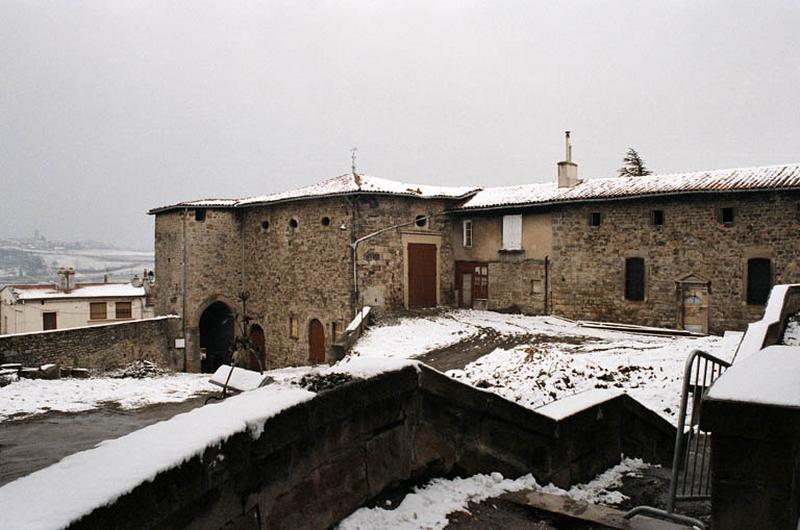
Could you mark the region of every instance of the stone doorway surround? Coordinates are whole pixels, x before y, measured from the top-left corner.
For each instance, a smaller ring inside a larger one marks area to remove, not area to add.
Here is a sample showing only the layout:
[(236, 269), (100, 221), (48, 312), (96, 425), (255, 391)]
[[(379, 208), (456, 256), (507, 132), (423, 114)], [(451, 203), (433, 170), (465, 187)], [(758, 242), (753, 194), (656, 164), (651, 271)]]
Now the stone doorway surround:
[(677, 323), (677, 328), (708, 335), (709, 326), (710, 284), (709, 280), (694, 273), (690, 273), (676, 281)]
[(435, 246), (435, 257), (434, 274), (435, 280), (434, 297), (431, 304), (435, 306), (440, 304), (441, 298), (440, 288), (441, 280), (440, 276), (441, 262), (441, 249), (442, 239), (441, 234), (435, 233), (427, 233), (419, 231), (402, 232), (401, 238), (403, 249), (403, 284), (404, 306), (407, 309), (413, 307), (410, 303), (409, 266), (409, 245), (415, 244)]

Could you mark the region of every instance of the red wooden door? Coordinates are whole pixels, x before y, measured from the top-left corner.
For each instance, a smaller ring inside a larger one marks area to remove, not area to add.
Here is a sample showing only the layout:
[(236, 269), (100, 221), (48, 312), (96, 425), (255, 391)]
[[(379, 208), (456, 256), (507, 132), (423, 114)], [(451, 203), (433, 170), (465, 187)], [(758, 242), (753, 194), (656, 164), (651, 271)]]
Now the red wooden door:
[(250, 330), (250, 339), (258, 357), (258, 362), (254, 359), (250, 359), (250, 369), (253, 370), (265, 369), (266, 365), (265, 346), (265, 335), (263, 329), (258, 325), (253, 325)]
[(408, 243), (408, 278), (409, 308), (436, 307), (436, 244), (424, 244)]
[(325, 336), (324, 327), (319, 320), (315, 319), (311, 321), (309, 328), (309, 362), (312, 364), (320, 364), (326, 362), (325, 347)]

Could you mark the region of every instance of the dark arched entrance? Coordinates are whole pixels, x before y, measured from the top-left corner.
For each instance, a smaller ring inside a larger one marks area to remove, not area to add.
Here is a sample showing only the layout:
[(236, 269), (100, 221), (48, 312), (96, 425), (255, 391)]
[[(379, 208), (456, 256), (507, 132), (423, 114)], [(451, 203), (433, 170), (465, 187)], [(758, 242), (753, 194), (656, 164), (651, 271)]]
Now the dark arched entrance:
[(255, 324), (250, 327), (249, 337), (258, 359), (249, 359), (249, 366), (251, 370), (258, 370), (266, 368), (265, 341), (265, 336), (262, 326)]
[(205, 373), (214, 372), (221, 364), (230, 364), (230, 348), (234, 338), (234, 317), (230, 308), (224, 302), (215, 302), (207, 307), (200, 317), (199, 326), (200, 347), (205, 353), (205, 358), (201, 362), (201, 371)]
[(325, 336), (324, 327), (320, 321), (314, 318), (310, 323), (309, 328), (309, 362), (312, 364), (321, 364), (326, 362), (325, 349)]

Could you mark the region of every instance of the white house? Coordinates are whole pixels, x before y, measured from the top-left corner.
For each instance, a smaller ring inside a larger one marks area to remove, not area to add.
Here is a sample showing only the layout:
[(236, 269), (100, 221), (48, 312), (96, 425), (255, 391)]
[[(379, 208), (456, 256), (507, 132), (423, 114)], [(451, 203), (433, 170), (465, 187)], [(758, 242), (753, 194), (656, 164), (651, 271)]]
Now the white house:
[(69, 328), (139, 319), (153, 316), (153, 305), (149, 304), (145, 282), (136, 277), (129, 283), (88, 283), (76, 284), (74, 280), (74, 269), (60, 269), (58, 273), (58, 284), (24, 284), (6, 285), (0, 289), (0, 334), (22, 333), (46, 330)]

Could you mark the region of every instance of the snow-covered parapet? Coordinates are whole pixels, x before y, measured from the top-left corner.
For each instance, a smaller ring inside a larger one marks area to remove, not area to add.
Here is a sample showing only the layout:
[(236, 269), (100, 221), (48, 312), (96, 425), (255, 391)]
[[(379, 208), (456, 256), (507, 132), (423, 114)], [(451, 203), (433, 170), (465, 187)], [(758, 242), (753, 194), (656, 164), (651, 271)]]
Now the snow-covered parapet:
[(790, 407), (800, 407), (800, 346), (773, 345), (765, 348), (756, 355), (741, 359), (718, 378), (707, 394), (707, 399), (713, 400), (745, 402)]
[[(64, 528), (98, 508), (111, 504), (143, 483), (154, 480), (157, 475), (179, 466), (195, 457), (203, 455), (207, 448), (218, 446), (235, 434), (249, 432), (253, 439), (260, 438), (266, 421), (291, 407), (312, 400), (316, 394), (294, 385), (270, 385), (231, 397), (217, 404), (202, 407), (149, 426), (117, 439), (104, 442), (92, 449), (74, 454), (49, 467), (0, 487), (0, 528), (39, 529)], [(320, 373), (348, 373), (357, 378), (366, 378), (419, 365), (413, 361), (400, 360), (355, 359), (324, 370)]]
[(773, 286), (762, 319), (748, 325), (746, 332), (738, 349), (734, 360), (738, 362), (752, 355), (766, 346), (778, 343), (786, 317), (800, 309), (800, 284), (784, 284)]

